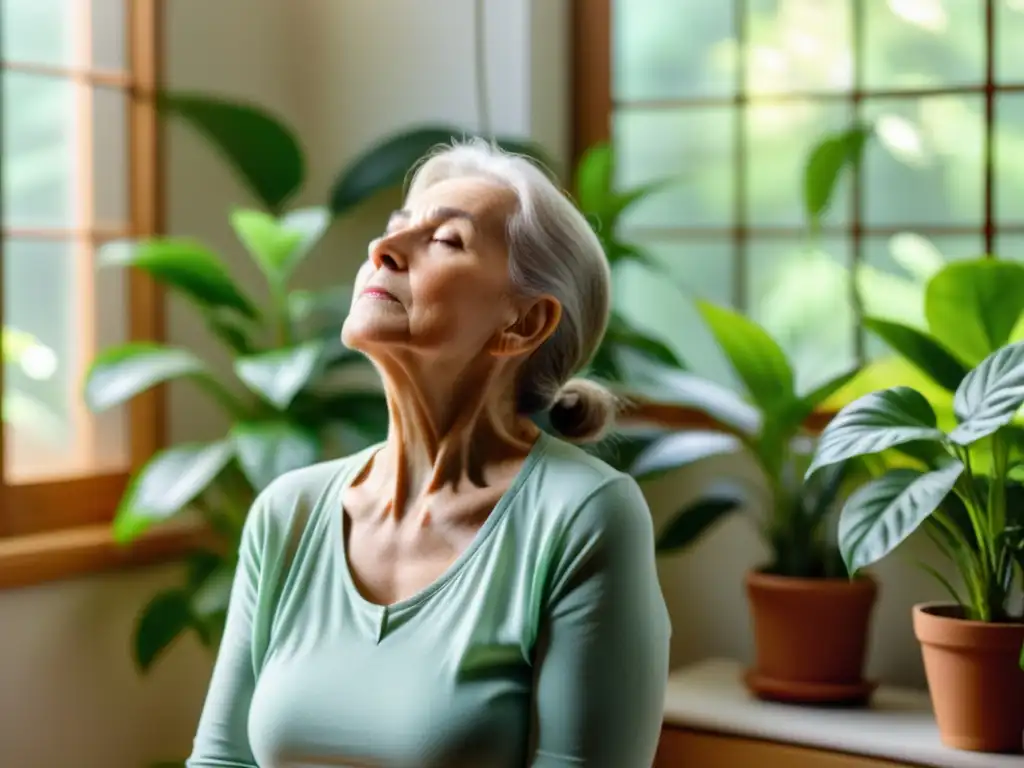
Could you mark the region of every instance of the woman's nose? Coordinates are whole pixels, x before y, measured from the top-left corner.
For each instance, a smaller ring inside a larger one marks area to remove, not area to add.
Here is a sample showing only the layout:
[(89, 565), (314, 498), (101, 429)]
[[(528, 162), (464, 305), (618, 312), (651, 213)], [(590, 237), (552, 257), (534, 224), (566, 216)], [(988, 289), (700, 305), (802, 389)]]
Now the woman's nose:
[(407, 267), (407, 260), (392, 238), (384, 237), (376, 240), (371, 244), (370, 253), (370, 259), (376, 270), (384, 268), (393, 271), (405, 271)]

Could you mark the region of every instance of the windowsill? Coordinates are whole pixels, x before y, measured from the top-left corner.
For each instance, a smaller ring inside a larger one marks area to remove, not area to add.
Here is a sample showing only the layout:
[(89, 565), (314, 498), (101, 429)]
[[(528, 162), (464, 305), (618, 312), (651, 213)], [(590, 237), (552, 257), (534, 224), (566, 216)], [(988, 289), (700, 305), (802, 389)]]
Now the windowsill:
[(141, 538), (130, 546), (121, 545), (114, 541), (109, 524), (99, 524), (0, 540), (0, 590), (74, 578), (102, 572), (153, 564), (174, 560), (203, 539), (203, 528), (195, 523), (182, 523), (165, 526)]

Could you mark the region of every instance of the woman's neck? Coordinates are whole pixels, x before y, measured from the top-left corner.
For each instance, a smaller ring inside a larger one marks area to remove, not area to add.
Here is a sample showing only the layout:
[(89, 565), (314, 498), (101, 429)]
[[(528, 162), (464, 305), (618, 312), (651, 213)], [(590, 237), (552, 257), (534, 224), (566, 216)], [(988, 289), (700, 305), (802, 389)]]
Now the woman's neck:
[(433, 370), (417, 371), (404, 367), (394, 375), (384, 374), (390, 421), (386, 446), (374, 462), (375, 473), (389, 496), (388, 513), (401, 516), (418, 502), (445, 488), (456, 490), (465, 485), (480, 487), (486, 486), (487, 467), (526, 457), (540, 432), (530, 420), (516, 413), (511, 381), (507, 381), (499, 366), (493, 365), (486, 370), (452, 375), (440, 365)]

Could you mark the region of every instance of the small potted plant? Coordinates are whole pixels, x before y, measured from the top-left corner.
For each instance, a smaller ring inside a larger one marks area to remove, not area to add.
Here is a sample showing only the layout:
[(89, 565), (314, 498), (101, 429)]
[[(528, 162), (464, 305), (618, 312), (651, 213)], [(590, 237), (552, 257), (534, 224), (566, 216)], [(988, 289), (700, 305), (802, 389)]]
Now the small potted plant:
[(939, 575), (953, 602), (919, 604), (912, 609), (915, 633), (922, 646), (925, 669), (942, 741), (953, 748), (991, 752), (1019, 752), (1024, 724), (1024, 673), (1018, 664), (1024, 629), (1018, 595), (1024, 563), (1020, 537), (1024, 522), (1024, 490), (1016, 481), (1024, 452), (1022, 433), (1012, 422), (1024, 401), (1024, 342), (1002, 346), (969, 371), (954, 392), (955, 426), (941, 429), (935, 412), (926, 398), (913, 388), (898, 386), (867, 394), (844, 407), (823, 432), (807, 475), (848, 460), (901, 446), (918, 464), (892, 468), (858, 489), (842, 508), (839, 526), (839, 546), (848, 571), (854, 575), (884, 557), (920, 527), (955, 565), (965, 586), (962, 594)]
[(657, 545), (660, 553), (677, 552), (689, 546), (719, 520), (739, 510), (760, 507), (767, 511), (758, 527), (770, 553), (768, 561), (749, 571), (746, 581), (756, 644), (756, 662), (745, 678), (748, 688), (759, 697), (798, 703), (853, 703), (865, 701), (874, 687), (863, 676), (871, 616), (878, 590), (875, 580), (863, 573), (853, 580), (847, 578), (834, 539), (834, 502), (846, 485), (855, 480), (854, 466), (839, 463), (807, 482), (803, 479), (814, 446), (806, 424), (817, 408), (852, 379), (857, 370), (851, 370), (806, 393), (796, 392), (793, 367), (776, 341), (755, 322), (734, 311), (706, 302), (697, 302), (698, 309), (739, 380), (745, 385), (747, 398), (691, 373), (665, 368), (637, 359), (632, 366), (639, 395), (696, 410), (711, 428), (671, 432), (655, 439), (637, 456), (630, 471), (641, 480), (716, 454), (742, 452), (754, 459), (769, 497), (766, 504), (747, 504), (762, 491), (733, 484), (716, 486), (711, 493), (680, 510), (659, 534)]

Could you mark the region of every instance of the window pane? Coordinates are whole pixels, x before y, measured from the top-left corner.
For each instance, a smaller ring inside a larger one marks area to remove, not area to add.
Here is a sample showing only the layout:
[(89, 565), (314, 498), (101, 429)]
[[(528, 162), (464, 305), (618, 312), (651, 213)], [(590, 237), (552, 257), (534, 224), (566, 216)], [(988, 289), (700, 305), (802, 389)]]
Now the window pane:
[(0, 50), (5, 61), (56, 65), (70, 64), (73, 59), (73, 0), (3, 0), (0, 5)]
[(917, 99), (874, 99), (865, 102), (865, 115), (876, 126), (877, 136), (868, 142), (864, 168), (864, 218), (867, 225), (927, 226), (932, 225), (961, 225), (980, 226), (983, 214), (984, 123), (982, 98), (977, 96), (950, 95)]
[(1016, 94), (997, 95), (994, 154), (995, 194), (995, 217), (999, 224), (1024, 223), (1024, 95)]
[(664, 274), (638, 265), (627, 265), (617, 274), (614, 294), (616, 306), (633, 322), (666, 341), (693, 371), (722, 383), (733, 385), (733, 379), (728, 367), (690, 299), (700, 298), (731, 305), (734, 261), (731, 242), (723, 240), (639, 243), (655, 260), (667, 268), (673, 278), (667, 280)]
[(869, 89), (917, 89), (981, 83), (984, 79), (984, 24), (985, 2), (981, 0), (872, 0), (863, 3), (865, 44), (864, 59), (865, 87)]
[(848, 245), (845, 239), (825, 237), (819, 248), (811, 247), (806, 240), (756, 240), (749, 244), (747, 265), (747, 314), (762, 325), (786, 352), (795, 368), (798, 390), (804, 392), (832, 377), (850, 369), (854, 363), (854, 325), (849, 293)]
[(1021, 53), (1021, 41), (1024, 37), (1024, 0), (996, 0), (997, 15), (995, 28), (996, 36), (995, 60), (996, 64), (996, 79), (1004, 84), (1024, 82), (1024, 57)]
[(124, 70), (126, 60), (126, 37), (125, 0), (91, 0), (92, 6), (92, 63), (95, 68), (106, 70)]
[(129, 161), (127, 98), (123, 91), (103, 88), (94, 89), (93, 110), (93, 166), (95, 217), (96, 223), (113, 226), (126, 224), (129, 220), (128, 199), (128, 187)]
[[(748, 219), (753, 226), (802, 226), (806, 220), (803, 205), (803, 170), (811, 147), (828, 131), (841, 129), (850, 123), (850, 109), (846, 104), (818, 101), (799, 101), (776, 104), (750, 105), (746, 114), (748, 171), (746, 176)], [(828, 217), (830, 224), (841, 224), (848, 220), (849, 174), (846, 174), (835, 195)]]
[(700, 96), (728, 96), (734, 92), (737, 51), (731, 2), (708, 2), (704, 0), (628, 0), (614, 0), (613, 5), (613, 90), (616, 98), (626, 100), (682, 98)]
[[(746, 61), (746, 89), (753, 94), (848, 90), (853, 84), (853, 63), (851, 43), (851, 6), (849, 0), (749, 0)], [(731, 5), (723, 1), (721, 5)]]
[(123, 275), (117, 271), (94, 272), (84, 256), (76, 254), (71, 243), (11, 240), (4, 243), (5, 362), (6, 470), (8, 479), (18, 482), (124, 467), (127, 453), (123, 413), (117, 412), (96, 419), (87, 412), (81, 398), (82, 376), (98, 347), (124, 340), (125, 305)]
[[(931, 276), (950, 261), (976, 258), (982, 255), (983, 243), (981, 233), (971, 236), (925, 236), (910, 232), (905, 232), (889, 237), (867, 237), (863, 243), (864, 257), (857, 277), (866, 315), (889, 319), (916, 327), (925, 328), (924, 301), (924, 287)], [(865, 335), (867, 356), (874, 358), (891, 354), (891, 349), (869, 333)]]
[(995, 245), (996, 251), (1000, 258), (1017, 261), (1024, 261), (1024, 235), (1020, 234), (1003, 234), (997, 237)]
[(72, 196), (75, 161), (74, 147), (75, 119), (73, 85), (67, 81), (6, 71), (3, 75), (4, 94), (3, 137), (3, 166), (4, 222), (11, 227), (70, 226), (72, 221)]
[(613, 128), (617, 155), (617, 181), (623, 188), (656, 179), (670, 178), (676, 181), (670, 187), (639, 204), (624, 216), (624, 222), (632, 226), (640, 225), (670, 227), (707, 226), (730, 226), (733, 208), (733, 177), (729, 170), (732, 160), (734, 124), (734, 109), (715, 107), (674, 111), (626, 110), (615, 115)]

